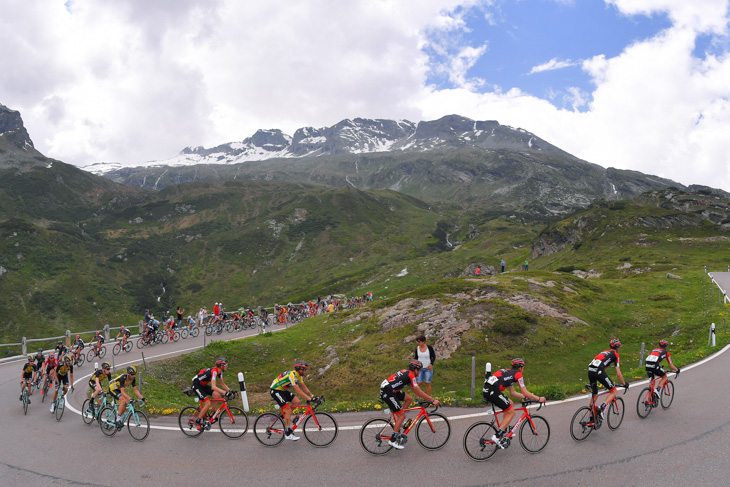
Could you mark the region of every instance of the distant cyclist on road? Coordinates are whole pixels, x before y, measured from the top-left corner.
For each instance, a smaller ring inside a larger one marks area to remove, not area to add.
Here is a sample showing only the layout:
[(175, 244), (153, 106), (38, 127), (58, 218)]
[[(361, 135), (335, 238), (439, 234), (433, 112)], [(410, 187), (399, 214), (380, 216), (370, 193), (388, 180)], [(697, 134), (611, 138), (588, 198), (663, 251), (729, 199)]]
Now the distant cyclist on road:
[(96, 399), (103, 391), (101, 383), (104, 380), (111, 380), (111, 365), (107, 362), (103, 362), (100, 369), (97, 369), (91, 376), (89, 380), (89, 384), (91, 396), (90, 407), (92, 415), (93, 417), (95, 415)]
[(122, 348), (125, 346), (131, 334), (130, 330), (126, 328), (123, 324), (116, 338), (119, 339), (121, 336), (122, 340)]
[(397, 449), (404, 449), (403, 440), (404, 435), (400, 433), (401, 426), (406, 418), (404, 409), (408, 409), (413, 401), (413, 397), (402, 390), (407, 386), (411, 387), (414, 394), (423, 399), (432, 403), (438, 407), (441, 403), (422, 391), (418, 385), (417, 380), (418, 375), (423, 366), (422, 362), (415, 360), (411, 360), (408, 369), (404, 369), (399, 371), (382, 381), (380, 388), (380, 397), (396, 415), (395, 423), (393, 427), (394, 433), (388, 444)]
[(80, 335), (77, 335), (76, 338), (72, 344), (72, 348), (73, 360), (77, 360), (81, 351), (85, 348), (85, 344)]
[[(605, 412), (607, 405), (613, 401), (617, 394), (616, 387), (606, 372), (605, 368), (615, 363), (617, 378), (623, 383), (623, 387), (628, 389), (629, 385), (624, 379), (620, 369), (620, 361), (618, 351), (622, 344), (619, 339), (612, 339), (610, 342), (610, 349), (602, 352), (595, 357), (590, 363), (588, 369), (588, 378), (591, 386), (592, 396), (597, 395), (598, 388), (597, 383), (601, 382), (609, 392), (604, 401), (598, 409), (601, 419), (605, 418)], [(591, 408), (593, 399), (593, 396), (591, 399)]]
[(58, 390), (63, 386), (64, 390), (64, 395), (68, 390), (70, 382), (71, 386), (71, 390), (73, 391), (73, 369), (72, 360), (70, 355), (64, 355), (61, 362), (58, 365), (56, 369), (52, 371), (52, 375), (57, 385), (51, 405), (50, 411), (53, 413), (55, 410), (55, 403), (58, 394)]
[(283, 415), (286, 429), (285, 439), (296, 441), (301, 438), (295, 435), (291, 426), (291, 420), (292, 406), (297, 407), (302, 403), (297, 395), (308, 401), (312, 401), (317, 398), (310, 391), (304, 382), (304, 378), (307, 374), (308, 366), (306, 362), (299, 361), (294, 364), (294, 369), (291, 371), (286, 371), (275, 378), (270, 387), (270, 395), (280, 407)]
[(668, 349), (667, 350), (669, 342), (663, 339), (659, 341), (659, 347), (654, 349), (647, 357), (645, 363), (645, 368), (648, 376), (651, 380), (655, 377), (662, 377), (656, 387), (655, 392), (659, 394), (660, 389), (667, 383), (667, 373), (659, 363), (666, 358), (668, 364), (673, 371), (679, 373), (680, 369), (673, 364)]
[(22, 400), (22, 391), (27, 388), (28, 396), (30, 396), (31, 392), (31, 384), (34, 380), (34, 376), (37, 372), (34, 356), (28, 355), (28, 360), (23, 366), (21, 376), (21, 391), (20, 400)]
[[(511, 362), (511, 369), (501, 369), (495, 372), (484, 381), (483, 394), (484, 399), (504, 411), (501, 423), (501, 428), (497, 429), (497, 438), (500, 439), (510, 432), (510, 424), (516, 413), (513, 404), (510, 400), (503, 392), (507, 388), (509, 391), (510, 395), (518, 399), (529, 399), (543, 403), (546, 401), (546, 397), (541, 397), (529, 392), (525, 386), (524, 381), (523, 370), (525, 366), (525, 361), (521, 358), (514, 358)], [(521, 392), (515, 391), (514, 386), (515, 382), (519, 384)], [(502, 448), (502, 441), (498, 444)]]

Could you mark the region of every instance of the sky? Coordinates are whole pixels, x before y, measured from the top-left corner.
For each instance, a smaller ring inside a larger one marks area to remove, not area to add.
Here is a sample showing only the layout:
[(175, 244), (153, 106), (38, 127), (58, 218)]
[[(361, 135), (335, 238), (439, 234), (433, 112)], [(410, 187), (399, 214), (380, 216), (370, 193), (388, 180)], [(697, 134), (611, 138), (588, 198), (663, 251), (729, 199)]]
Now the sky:
[(173, 157), (186, 146), (213, 146), (245, 139), (257, 130), (278, 128), (291, 135), (298, 127), (327, 127), (349, 117), (406, 119), (417, 122), (454, 114), (522, 128), (591, 163), (666, 177), (683, 184), (701, 184), (730, 191), (730, 168), (726, 148), (730, 133), (730, 0), (113, 0), (0, 0), (0, 103), (20, 112), (37, 149), (47, 156), (80, 166), (106, 161), (130, 165)]

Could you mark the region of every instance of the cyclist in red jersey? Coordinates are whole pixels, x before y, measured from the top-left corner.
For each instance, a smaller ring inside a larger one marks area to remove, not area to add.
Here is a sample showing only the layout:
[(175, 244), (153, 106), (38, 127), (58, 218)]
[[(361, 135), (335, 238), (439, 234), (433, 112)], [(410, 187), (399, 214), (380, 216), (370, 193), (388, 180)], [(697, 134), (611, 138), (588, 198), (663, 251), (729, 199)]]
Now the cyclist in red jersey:
[[(620, 369), (620, 361), (618, 351), (622, 344), (619, 339), (612, 339), (610, 342), (610, 349), (602, 352), (595, 357), (589, 364), (588, 371), (588, 376), (592, 392), (592, 396), (596, 395), (598, 390), (597, 382), (602, 383), (610, 392), (604, 399), (604, 401), (598, 410), (602, 420), (603, 419), (607, 405), (616, 397), (617, 393), (616, 387), (606, 372), (605, 368), (615, 363), (617, 378), (623, 383), (623, 387), (628, 389), (629, 385), (624, 379)], [(590, 405), (592, 406), (593, 397)]]
[(660, 365), (661, 361), (666, 358), (671, 370), (679, 373), (680, 369), (673, 364), (669, 353), (667, 349), (669, 342), (666, 340), (659, 340), (659, 347), (654, 349), (647, 357), (645, 362), (645, 366), (648, 377), (651, 379), (655, 377), (662, 377), (656, 387), (655, 393), (659, 394), (660, 389), (667, 383), (667, 373)]
[[(509, 432), (509, 426), (515, 415), (514, 405), (510, 400), (503, 392), (507, 388), (511, 396), (520, 399), (531, 399), (544, 404), (547, 398), (538, 396), (528, 391), (524, 384), (523, 369), (525, 365), (525, 361), (521, 358), (516, 358), (511, 361), (511, 369), (501, 369), (495, 372), (486, 379), (483, 388), (483, 396), (486, 401), (490, 402), (499, 408), (504, 411), (501, 424), (505, 429), (499, 428), (497, 431), (497, 438), (501, 438)], [(518, 383), (520, 387), (521, 392), (514, 391), (514, 383)]]
[[(221, 357), (216, 360), (214, 367), (203, 369), (194, 377), (192, 387), (202, 404), (198, 414), (194, 421), (198, 430), (202, 430), (206, 425), (202, 422), (206, 416), (206, 414), (211, 405), (211, 396), (215, 399), (220, 399), (224, 396), (228, 397), (231, 390), (225, 383), (222, 376), (223, 372), (228, 369), (228, 362), (226, 358)], [(221, 387), (218, 387), (217, 382), (218, 380)]]
[[(434, 399), (420, 389), (416, 380), (420, 371), (423, 367), (422, 363), (417, 360), (411, 360), (409, 364), (409, 369), (404, 369), (397, 372), (381, 382), (380, 397), (396, 415), (396, 420), (393, 427), (394, 433), (391, 439), (388, 443), (393, 447), (397, 449), (404, 449), (401, 431), (400, 430), (401, 426), (406, 418), (405, 412), (402, 409), (408, 409), (413, 400), (412, 396), (404, 392), (402, 389), (407, 386), (411, 387), (414, 394), (423, 399), (432, 403), (437, 406), (441, 404), (439, 401)], [(403, 404), (401, 407), (401, 400)]]

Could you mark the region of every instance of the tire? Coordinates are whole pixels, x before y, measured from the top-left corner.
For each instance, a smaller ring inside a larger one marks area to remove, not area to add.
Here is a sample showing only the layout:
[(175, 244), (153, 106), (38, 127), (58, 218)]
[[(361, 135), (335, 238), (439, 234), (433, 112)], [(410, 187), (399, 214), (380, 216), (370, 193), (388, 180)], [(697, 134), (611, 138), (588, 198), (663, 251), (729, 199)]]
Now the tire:
[(119, 342), (113, 346), (112, 351), (113, 355), (118, 355), (121, 351), (121, 342)]
[(548, 444), (550, 437), (550, 426), (546, 419), (538, 415), (533, 415), (521, 425), (519, 433), (519, 440), (522, 447), (525, 451), (532, 454), (541, 452)]
[(99, 414), (99, 425), (102, 432), (105, 435), (110, 437), (115, 435), (117, 431), (116, 424), (115, 425), (116, 413), (115, 408), (107, 407), (102, 408)]
[(124, 351), (128, 353), (131, 352), (131, 351), (133, 347), (132, 343), (129, 341), (127, 341), (123, 347)]
[(150, 424), (147, 415), (142, 411), (135, 410), (133, 413), (129, 414), (127, 421), (127, 427), (130, 434), (135, 441), (144, 441), (150, 433)]
[(181, 431), (187, 436), (192, 437), (196, 437), (202, 434), (203, 430), (198, 430), (196, 426), (190, 422), (198, 411), (198, 407), (192, 406), (187, 406), (181, 410), (178, 419), (178, 423)]
[(99, 358), (103, 358), (105, 356), (106, 352), (106, 347), (102, 346), (99, 351), (99, 355), (98, 353)]
[(278, 445), (284, 440), (285, 428), (283, 420), (279, 415), (272, 413), (262, 413), (256, 420), (254, 424), (254, 435), (259, 442), (265, 446), (270, 447), (274, 447)]
[(200, 332), (199, 328), (197, 327), (195, 327), (190, 330), (190, 336), (194, 338), (198, 336)]
[(188, 329), (184, 328), (182, 328), (180, 332), (181, 337), (182, 339), (186, 339), (187, 338), (189, 334)]
[(228, 406), (230, 413), (233, 417), (233, 421), (227, 412), (223, 411), (219, 417), (218, 420), (219, 427), (222, 433), (229, 438), (240, 438), (247, 432), (249, 423), (248, 417), (244, 411), (241, 408)]
[(90, 407), (91, 403), (91, 399), (86, 399), (83, 404), (81, 410), (81, 414), (83, 422), (87, 425), (91, 424), (94, 420), (94, 416), (91, 412)]
[(79, 355), (77, 359), (77, 363), (78, 367), (81, 367), (85, 362), (85, 356), (81, 353), (79, 353)]
[(637, 414), (642, 419), (647, 417), (653, 408), (652, 401), (652, 397), (653, 393), (650, 387), (642, 389), (637, 400), (636, 406)]
[(174, 332), (172, 337), (172, 341), (175, 342), (177, 342), (180, 338), (180, 333), (176, 332)]
[(383, 455), (394, 449), (388, 442), (394, 432), (390, 421), (380, 418), (374, 418), (365, 422), (361, 428), (359, 437), (361, 446), (369, 453), (375, 455)]
[(24, 390), (23, 394), (22, 395), (22, 399), (24, 414), (25, 415), (27, 414), (28, 406), (28, 400), (27, 391)]
[(143, 337), (142, 339), (141, 337), (137, 340), (136, 344), (139, 349), (142, 349), (146, 344)]
[(169, 340), (169, 335), (166, 333), (164, 333), (161, 338), (160, 341), (162, 344), (166, 344)]
[(608, 409), (607, 416), (607, 423), (608, 427), (612, 430), (616, 430), (621, 424), (623, 420), (625, 411), (624, 402), (622, 398), (616, 396), (615, 400)]
[(465, 431), (463, 442), (463, 447), (466, 454), (472, 459), (478, 461), (485, 461), (492, 457), (499, 447), (491, 438), (496, 434), (496, 430), (491, 423), (481, 421), (473, 424)]
[(304, 435), (308, 442), (316, 447), (325, 447), (331, 444), (336, 438), (338, 434), (338, 426), (334, 417), (327, 413), (323, 412), (318, 412), (315, 417), (311, 415), (307, 417), (303, 425), (303, 429)]
[(661, 394), (660, 404), (663, 409), (668, 409), (671, 405), (673, 401), (675, 391), (673, 382), (671, 380), (667, 380), (667, 382), (662, 389)]
[(41, 400), (42, 402), (43, 403), (45, 399), (48, 394), (49, 386), (49, 382), (46, 382), (42, 390)]
[(212, 328), (210, 326), (206, 326), (205, 331), (205, 335), (207, 336), (211, 336), (212, 334)]
[(232, 323), (227, 323), (225, 326), (226, 331), (230, 333), (233, 333), (234, 329), (234, 327)]
[(58, 403), (55, 408), (55, 415), (56, 421), (60, 421), (63, 415), (65, 408), (65, 397), (62, 397)]
[(420, 420), (416, 426), (416, 439), (421, 446), (429, 450), (437, 450), (443, 447), (449, 441), (451, 429), (448, 419), (444, 416), (438, 413), (433, 413), (428, 416), (431, 423), (424, 417)]
[(95, 356), (94, 351), (90, 349), (87, 354), (86, 357), (87, 361), (90, 362), (95, 358)]
[(590, 407), (585, 406), (578, 409), (571, 420), (570, 433), (572, 438), (577, 441), (583, 441), (590, 435), (593, 430), (593, 426), (595, 421)]

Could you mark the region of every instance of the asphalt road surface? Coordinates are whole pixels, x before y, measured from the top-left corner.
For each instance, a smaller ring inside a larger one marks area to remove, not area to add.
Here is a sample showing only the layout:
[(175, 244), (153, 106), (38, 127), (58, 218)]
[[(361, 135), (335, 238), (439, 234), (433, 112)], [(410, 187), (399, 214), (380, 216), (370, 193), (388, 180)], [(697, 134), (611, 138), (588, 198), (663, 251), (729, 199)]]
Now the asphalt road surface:
[[(466, 428), (483, 416), (484, 409), (441, 408), (451, 420), (451, 439), (441, 451), (426, 451), (411, 437), (404, 450), (378, 457), (367, 454), (358, 443), (359, 426), (368, 418), (384, 413), (367, 412), (336, 415), (341, 432), (329, 448), (315, 448), (303, 438), (298, 442), (286, 441), (276, 448), (265, 448), (256, 441), (251, 430), (255, 417), (251, 417), (249, 430), (241, 439), (231, 440), (214, 430), (197, 438), (187, 438), (177, 429), (176, 418), (152, 418), (153, 429), (144, 443), (133, 440), (125, 428), (112, 438), (105, 437), (94, 423), (87, 427), (71, 408), (80, 409), (92, 368), (87, 364), (75, 371), (76, 390), (60, 423), (49, 411), (49, 400), (41, 404), (39, 392), (34, 393), (26, 416), (18, 398), (21, 362), (0, 365), (0, 403), (5, 411), (0, 422), (0, 486), (157, 486), (244, 485), (259, 486), (377, 486), (388, 485), (461, 486), (510, 485), (568, 486), (609, 485), (656, 486), (727, 485), (730, 474), (730, 412), (724, 404), (730, 397), (726, 372), (730, 367), (730, 354), (723, 351), (695, 365), (685, 367), (675, 383), (676, 397), (670, 409), (657, 408), (643, 421), (636, 415), (636, 402), (642, 383), (634, 383), (625, 396), (626, 412), (621, 428), (611, 432), (605, 425), (581, 443), (574, 441), (569, 434), (568, 425), (576, 409), (589, 401), (584, 397), (549, 404), (539, 412), (550, 422), (551, 438), (543, 453), (527, 454), (515, 440), (509, 449), (497, 452), (488, 462), (475, 462), (467, 457), (461, 445)], [(150, 360), (202, 345), (202, 337), (144, 349), (146, 359)], [(130, 360), (139, 361), (141, 354), (137, 348), (117, 359), (117, 366)], [(524, 374), (530, 375), (529, 363)]]

